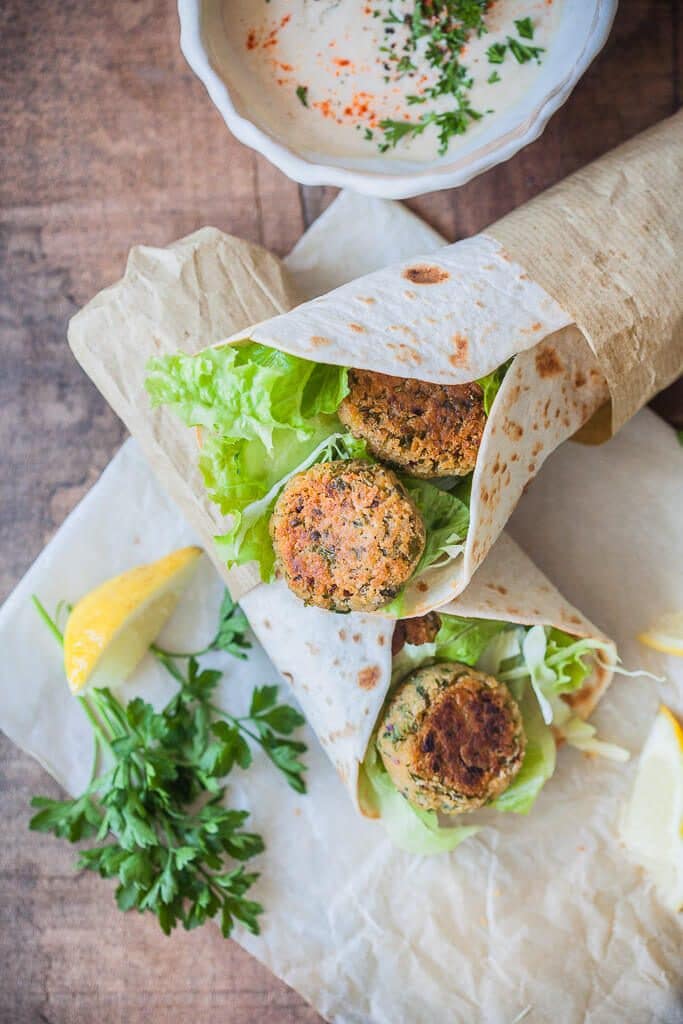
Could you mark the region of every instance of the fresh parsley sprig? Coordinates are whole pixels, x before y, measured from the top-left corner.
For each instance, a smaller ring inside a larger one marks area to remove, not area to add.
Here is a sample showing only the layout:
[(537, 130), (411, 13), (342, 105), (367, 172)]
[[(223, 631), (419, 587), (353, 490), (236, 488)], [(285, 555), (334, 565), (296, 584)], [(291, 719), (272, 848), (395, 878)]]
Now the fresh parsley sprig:
[[(222, 711), (212, 700), (223, 673), (213, 669), (202, 669), (195, 654), (177, 655), (154, 648), (153, 653), (178, 683), (178, 691), (160, 712), (138, 697), (123, 705), (109, 689), (96, 690), (79, 700), (91, 724), (96, 743), (91, 781), (80, 797), (60, 801), (36, 796), (31, 803), (38, 810), (29, 823), (32, 830), (49, 832), (73, 842), (95, 837), (95, 844), (81, 851), (77, 866), (117, 880), (116, 901), (120, 909), (154, 913), (166, 935), (179, 923), (188, 930), (218, 916), (223, 934), (229, 937), (236, 921), (257, 934), (263, 907), (246, 895), (259, 876), (246, 870), (243, 863), (265, 850), (261, 836), (244, 830), (249, 812), (225, 807), (226, 791), (221, 782), (236, 764), (245, 771), (253, 760), (250, 742), (259, 745), (297, 792), (305, 793), (301, 756), (306, 745), (289, 737), (305, 720), (295, 708), (278, 703), (278, 686), (256, 687), (247, 716), (236, 717)], [(216, 637), (204, 651), (221, 649), (244, 658), (246, 618), (227, 597), (223, 602)], [(33, 603), (57, 640), (62, 641), (61, 630), (36, 598)], [(185, 672), (177, 663), (186, 659)]]
[(172, 659), (196, 658), (210, 652), (224, 651), (244, 661), (247, 657), (246, 651), (250, 649), (252, 645), (247, 636), (249, 626), (245, 615), (239, 605), (234, 602), (226, 588), (219, 611), (219, 621), (216, 633), (211, 642), (203, 648), (193, 652), (172, 652), (164, 650), (156, 645), (152, 645), (151, 651), (157, 656), (164, 655)]

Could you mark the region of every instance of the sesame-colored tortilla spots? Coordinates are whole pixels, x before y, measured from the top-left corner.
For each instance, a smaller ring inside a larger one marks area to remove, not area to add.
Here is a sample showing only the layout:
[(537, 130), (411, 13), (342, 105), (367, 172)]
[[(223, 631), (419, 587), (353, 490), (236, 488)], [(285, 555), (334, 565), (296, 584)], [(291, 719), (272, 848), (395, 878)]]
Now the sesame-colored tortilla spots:
[(422, 362), (422, 358), (419, 353), (413, 348), (405, 343), (397, 343), (387, 342), (387, 348), (391, 349), (394, 353), (397, 361), (403, 364), (409, 364), (418, 365)]
[(576, 389), (583, 387), (587, 382), (585, 374), (581, 371), (579, 371), (575, 374), (574, 381), (574, 385)]
[(375, 666), (367, 667), (361, 670), (358, 674), (357, 680), (360, 688), (367, 691), (375, 688), (381, 677), (381, 671), (379, 666)]
[(418, 285), (430, 285), (439, 284), (449, 279), (450, 275), (448, 272), (437, 266), (425, 264), (420, 264), (406, 268), (403, 272), (403, 277), (412, 283)]
[(510, 419), (506, 419), (503, 425), (503, 430), (511, 439), (516, 441), (522, 438), (524, 431), (523, 427), (518, 423)]
[(469, 343), (467, 337), (457, 332), (453, 336), (453, 344), (455, 351), (449, 358), (449, 362), (453, 365), (463, 367), (467, 366), (469, 359)]
[(564, 367), (557, 354), (554, 348), (548, 345), (540, 346), (535, 355), (535, 363), (539, 376), (542, 378), (554, 377), (562, 373)]
[(331, 340), (323, 336), (318, 335), (314, 335), (310, 337), (310, 343), (312, 347), (317, 348), (328, 346), (332, 344)]
[(366, 305), (373, 305), (376, 303), (376, 299), (372, 297), (366, 296), (356, 296), (357, 301), (364, 303)]
[(350, 322), (349, 326), (352, 331), (356, 333), (366, 333), (366, 328), (359, 324), (354, 322)]
[(405, 290), (403, 293), (404, 297), (409, 300), (413, 300), (417, 298), (417, 293), (413, 291), (409, 290)]

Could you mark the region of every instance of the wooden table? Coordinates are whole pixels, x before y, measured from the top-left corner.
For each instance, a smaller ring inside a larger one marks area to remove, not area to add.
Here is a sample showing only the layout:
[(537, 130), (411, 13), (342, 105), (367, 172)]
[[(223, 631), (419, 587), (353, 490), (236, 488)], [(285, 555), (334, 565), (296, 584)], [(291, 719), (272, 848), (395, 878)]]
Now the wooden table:
[[(300, 187), (233, 139), (179, 53), (177, 17), (169, 0), (5, 0), (0, 7), (0, 325), (2, 340), (0, 383), (0, 596), (2, 600), (101, 472), (126, 435), (123, 427), (74, 362), (65, 344), (66, 321), (93, 293), (120, 276), (128, 249), (135, 243), (164, 244), (208, 222), (284, 254), (333, 197), (335, 190)], [(27, 833), (30, 794), (59, 792), (41, 768), (0, 736), (0, 820), (4, 823), (0, 857), (0, 1021), (10, 1024), (53, 1024), (199, 1022), (214, 1019), (234, 1024), (319, 1021), (318, 1016), (294, 993), (211, 927), (165, 940), (153, 920), (115, 912), (109, 885), (94, 877), (73, 875), (73, 852), (64, 842)], [(540, 140), (510, 161), (464, 187), (412, 200), (409, 205), (451, 239), (469, 235), (608, 149), (675, 111), (680, 104), (683, 56), (683, 2), (679, 0), (623, 0), (608, 45)], [(663, 400), (682, 427), (680, 391)]]

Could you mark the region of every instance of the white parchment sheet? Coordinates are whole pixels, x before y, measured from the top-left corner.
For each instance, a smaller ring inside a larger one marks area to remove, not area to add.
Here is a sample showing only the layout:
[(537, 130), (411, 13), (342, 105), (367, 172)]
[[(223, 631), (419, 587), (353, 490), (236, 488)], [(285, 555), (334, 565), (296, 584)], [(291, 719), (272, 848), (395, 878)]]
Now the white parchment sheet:
[[(562, 749), (555, 777), (545, 788), (530, 818), (507, 816), (498, 831), (485, 830), (448, 856), (422, 859), (392, 849), (378, 824), (360, 819), (311, 732), (307, 730), (309, 795), (297, 797), (260, 758), (244, 776), (236, 770), (229, 782), (234, 802), (248, 806), (267, 843), (255, 896), (266, 906), (261, 937), (239, 932), (236, 940), (311, 1002), (326, 1019), (344, 1024), (509, 1024), (522, 1017), (530, 1024), (683, 1022), (683, 922), (662, 908), (643, 873), (631, 866), (615, 835), (619, 808), (632, 783), (635, 761), (624, 767)], [(512, 518), (511, 533), (578, 607), (617, 641), (626, 665), (668, 674), (667, 684), (617, 677), (594, 719), (605, 736), (638, 752), (661, 698), (683, 714), (683, 661), (647, 652), (634, 638), (661, 611), (683, 607), (683, 453), (672, 431), (646, 410), (600, 449), (567, 444), (551, 457)], [(193, 537), (150, 474), (134, 442), (128, 441), (0, 610), (0, 726), (14, 742), (37, 757), (66, 788), (75, 793), (86, 779), (90, 764), (89, 728), (63, 682), (58, 649), (29, 606), (33, 592), (50, 608), (61, 598), (73, 600), (105, 578), (191, 541)], [(287, 261), (309, 296), (394, 260), (441, 245), (441, 239), (400, 205), (343, 194), (309, 231)], [(167, 643), (181, 647), (212, 634), (221, 587), (207, 561), (166, 633)], [(274, 670), (256, 646), (247, 664), (216, 656), (227, 672), (223, 699), (240, 708), (253, 685), (274, 679)], [(169, 688), (161, 668), (147, 659), (124, 689), (158, 701)]]

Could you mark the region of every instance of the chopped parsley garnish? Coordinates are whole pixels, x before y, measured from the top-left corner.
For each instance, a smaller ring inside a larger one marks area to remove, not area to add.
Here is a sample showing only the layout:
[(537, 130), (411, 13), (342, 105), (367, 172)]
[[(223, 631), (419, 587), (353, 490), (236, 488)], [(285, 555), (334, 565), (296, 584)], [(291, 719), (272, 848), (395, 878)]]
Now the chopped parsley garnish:
[(490, 46), (487, 51), (487, 56), (489, 63), (498, 64), (502, 64), (504, 60), (507, 48), (504, 43), (495, 43)]
[(539, 56), (544, 50), (544, 48), (528, 46), (513, 38), (508, 36), (507, 42), (510, 50), (518, 63), (525, 63), (535, 58), (540, 63)]
[[(381, 20), (383, 43), (378, 47), (382, 81), (388, 86), (408, 78), (414, 85), (414, 91), (407, 94), (404, 100), (407, 107), (424, 107), (441, 98), (447, 98), (452, 109), (429, 109), (413, 121), (406, 117), (388, 117), (376, 122), (374, 113), (371, 119), (372, 129), (356, 124), (366, 140), (375, 142), (380, 152), (386, 152), (403, 142), (421, 136), (429, 126), (437, 129), (439, 155), (446, 153), (452, 137), (465, 133), (470, 125), (493, 110), (475, 110), (470, 100), (474, 78), (464, 61), (471, 40), (483, 37), (489, 31), (486, 19), (494, 0), (392, 0), (373, 6), (372, 17)], [(505, 41), (494, 42), (485, 51), (488, 62), (495, 65), (503, 64), (509, 51), (520, 65), (540, 58), (543, 48), (530, 45), (524, 40), (533, 40), (535, 31), (532, 17), (514, 18), (517, 39), (509, 34)], [(308, 86), (298, 85), (295, 94), (304, 107), (308, 107)], [(501, 82), (501, 75), (494, 69), (486, 79), (489, 84)], [(348, 117), (357, 117), (356, 113), (350, 105), (343, 113)]]
[(530, 16), (523, 19), (515, 20), (515, 26), (519, 36), (526, 39), (533, 39), (534, 35), (534, 28)]

